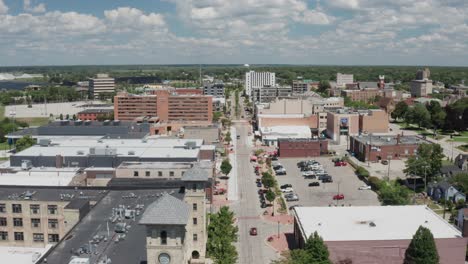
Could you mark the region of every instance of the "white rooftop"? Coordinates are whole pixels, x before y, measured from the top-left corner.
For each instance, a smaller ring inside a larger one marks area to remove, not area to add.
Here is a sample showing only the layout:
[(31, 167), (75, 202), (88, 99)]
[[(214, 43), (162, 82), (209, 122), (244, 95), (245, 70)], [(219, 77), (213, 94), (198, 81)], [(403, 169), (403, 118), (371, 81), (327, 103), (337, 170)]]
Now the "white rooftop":
[(44, 254), (51, 249), (52, 245), (46, 245), (48, 246), (39, 248), (31, 247), (7, 247), (1, 246), (0, 249), (1, 262), (4, 263), (25, 264), (38, 263), (39, 258)]
[[(461, 233), (454, 227), (448, 223), (426, 206), (352, 206), (350, 207), (295, 207), (296, 217), (303, 231), (304, 235), (308, 237), (316, 231), (322, 237), (324, 241), (345, 241), (368, 240), (388, 240), (411, 239), (418, 228), (421, 225), (430, 229), (435, 238), (454, 238), (461, 237)], [(375, 224), (374, 228), (370, 224), (371, 222)]]
[(311, 138), (312, 136), (310, 128), (307, 126), (270, 126), (268, 127), (260, 127), (260, 132), (263, 140), (267, 139), (274, 140), (281, 138)]
[(15, 170), (14, 172), (4, 173), (0, 173), (0, 185), (28, 186), (68, 186), (74, 177), (78, 173), (79, 168), (59, 168), (61, 169), (54, 168), (44, 167), (42, 168), (33, 168), (27, 171), (21, 170)]

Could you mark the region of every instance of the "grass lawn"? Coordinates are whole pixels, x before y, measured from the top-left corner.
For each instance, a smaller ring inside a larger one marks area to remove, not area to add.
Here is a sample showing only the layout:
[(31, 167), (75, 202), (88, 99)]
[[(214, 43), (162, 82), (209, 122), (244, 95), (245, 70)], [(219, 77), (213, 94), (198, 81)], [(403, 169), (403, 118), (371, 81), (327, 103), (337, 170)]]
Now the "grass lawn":
[(463, 151), (468, 152), (468, 144), (464, 144), (466, 145), (462, 145), (457, 147), (456, 148)]
[(453, 163), (448, 160), (442, 160), (442, 166), (455, 165)]
[(41, 126), (47, 124), (49, 122), (49, 118), (47, 117), (38, 117), (36, 118), (17, 118), (16, 120), (28, 123), (30, 127), (31, 126)]
[(3, 120), (4, 119), (5, 107), (5, 106), (0, 104), (0, 120)]
[(468, 143), (468, 136), (466, 137), (453, 137), (453, 141), (458, 142)]

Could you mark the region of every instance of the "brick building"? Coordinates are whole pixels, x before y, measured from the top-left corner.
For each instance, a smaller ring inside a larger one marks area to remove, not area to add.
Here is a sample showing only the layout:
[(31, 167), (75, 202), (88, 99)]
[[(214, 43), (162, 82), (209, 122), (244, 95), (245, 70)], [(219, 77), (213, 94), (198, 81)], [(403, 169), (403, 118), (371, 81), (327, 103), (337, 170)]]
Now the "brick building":
[(369, 110), (366, 112), (360, 112), (359, 117), (359, 129), (360, 133), (387, 133), (389, 124), (388, 119), (388, 114), (383, 110)]
[(358, 101), (371, 102), (378, 96), (383, 96), (383, 91), (377, 88), (367, 88), (369, 89), (353, 90), (343, 90), (342, 92), (342, 96), (346, 96), (346, 97), (350, 98), (351, 101)]
[(380, 160), (395, 159), (399, 159), (403, 157), (407, 157), (416, 154), (419, 144), (423, 143), (423, 140), (415, 136), (387, 135), (383, 136), (371, 135), (360, 135), (350, 137), (350, 149), (359, 160), (364, 161), (371, 161), (375, 162)]
[(202, 90), (194, 89), (189, 90), (196, 90), (196, 93), (192, 93), (186, 89), (178, 89), (172, 90), (167, 89), (163, 90), (157, 90), (151, 95), (136, 95), (124, 93), (118, 94), (114, 99), (114, 119), (132, 121), (139, 117), (147, 116), (148, 117), (158, 117), (160, 122), (186, 121), (205, 122), (212, 122), (213, 115), (212, 110), (212, 96), (205, 96), (198, 93)]
[(77, 113), (77, 118), (81, 120), (88, 120), (95, 121), (99, 118), (97, 117), (111, 117), (113, 114), (114, 110), (112, 109), (87, 109)]
[(328, 140), (324, 140), (308, 138), (302, 139), (279, 139), (278, 141), (279, 153), (278, 151), (280, 157), (285, 158), (308, 157), (317, 157), (323, 154), (328, 153)]

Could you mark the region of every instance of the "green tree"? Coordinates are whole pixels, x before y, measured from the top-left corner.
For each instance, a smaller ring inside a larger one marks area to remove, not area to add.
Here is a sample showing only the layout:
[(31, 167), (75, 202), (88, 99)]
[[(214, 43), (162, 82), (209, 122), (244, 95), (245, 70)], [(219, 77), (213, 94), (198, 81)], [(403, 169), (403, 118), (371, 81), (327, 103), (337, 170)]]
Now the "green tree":
[(67, 113), (65, 119), (68, 120), (70, 119), (70, 115), (68, 114)]
[(299, 249), (291, 250), (289, 254), (283, 255), (283, 258), (277, 261), (273, 261), (272, 264), (333, 264), (329, 259), (329, 252), (327, 247), (324, 243), (322, 238), (318, 235), (317, 231), (307, 239), (307, 240), (303, 249)]
[(321, 93), (327, 92), (331, 87), (329, 81), (325, 80), (322, 80), (319, 82), (318, 89), (317, 91)]
[(406, 251), (405, 254), (404, 264), (439, 264), (439, 257), (433, 235), (429, 229), (422, 226), (420, 226), (414, 235), (411, 241), (409, 246)]
[(61, 113), (59, 117), (60, 120), (63, 120), (63, 114)]
[(213, 113), (213, 122), (218, 122), (220, 118), (222, 115), (222, 113), (217, 111)]
[(409, 109), (408, 105), (403, 101), (399, 101), (395, 106), (395, 110), (391, 113), (391, 117), (396, 120), (403, 118), (404, 118)]
[(413, 123), (417, 124), (419, 128), (423, 127), (427, 127), (430, 123), (431, 118), (429, 112), (424, 105), (420, 104), (416, 104), (409, 112), (413, 113), (412, 114), (412, 123)]
[(264, 172), (262, 175), (262, 180), (261, 178), (262, 183), (265, 187), (266, 188), (272, 188), (275, 184), (275, 180), (271, 174), (267, 172)]
[(236, 263), (237, 259), (237, 252), (233, 242), (236, 242), (237, 240), (238, 227), (234, 226), (234, 214), (226, 205), (220, 208), (218, 213), (210, 215), (210, 222), (207, 229), (208, 234), (207, 247), (207, 254), (212, 258), (216, 264), (232, 264)]
[(76, 118), (76, 114), (73, 114), (72, 119), (75, 120), (76, 120), (77, 116)]
[(390, 182), (382, 181), (379, 185), (378, 192), (380, 201), (382, 202), (382, 205), (405, 205), (409, 204), (410, 200), (410, 193), (409, 189), (395, 181)]
[(468, 192), (468, 173), (458, 173), (450, 178), (450, 182), (460, 189), (459, 190), (465, 193)]
[(267, 199), (270, 203), (270, 204), (275, 200), (276, 196), (276, 194), (270, 189), (269, 188), (265, 195), (266, 201)]
[(445, 111), (437, 101), (430, 101), (426, 106), (426, 107), (430, 114), (430, 116), (432, 127), (439, 128), (443, 128), (446, 117), (446, 113)]
[(36, 143), (35, 139), (28, 135), (26, 135), (16, 141), (16, 151), (18, 152), (28, 148), (32, 146)]
[(229, 131), (228, 131), (225, 136), (225, 140), (229, 145), (231, 141), (232, 141), (231, 134)]
[(440, 169), (442, 166), (442, 160), (444, 156), (442, 147), (438, 144), (431, 144), (423, 143), (418, 146), (417, 155), (410, 156), (405, 163), (406, 163), (406, 167), (404, 170), (405, 174), (427, 177), (429, 182), (431, 177), (432, 177), (439, 173)]
[(221, 164), (220, 168), (222, 173), (226, 176), (229, 174), (232, 169), (232, 165), (231, 165), (229, 160), (228, 159), (224, 159)]

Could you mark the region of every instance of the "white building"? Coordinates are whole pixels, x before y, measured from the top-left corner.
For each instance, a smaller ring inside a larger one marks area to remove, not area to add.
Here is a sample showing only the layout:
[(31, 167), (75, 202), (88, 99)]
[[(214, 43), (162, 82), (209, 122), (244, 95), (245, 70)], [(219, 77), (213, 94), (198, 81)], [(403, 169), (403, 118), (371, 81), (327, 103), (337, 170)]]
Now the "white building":
[(275, 73), (269, 72), (260, 72), (250, 71), (245, 74), (245, 90), (246, 94), (250, 97), (252, 93), (253, 88), (262, 88), (265, 86), (276, 86)]
[(89, 81), (89, 85), (90, 93), (95, 97), (99, 96), (101, 94), (107, 93), (111, 94), (115, 92), (115, 79), (108, 76), (110, 75), (106, 74), (97, 74), (96, 78), (91, 78)]
[(268, 127), (260, 127), (256, 134), (261, 136), (262, 142), (267, 145), (272, 146), (277, 146), (278, 142), (278, 139), (297, 139), (312, 138), (312, 134), (310, 128), (307, 126), (270, 126)]
[(345, 74), (337, 73), (336, 82), (336, 86), (339, 87), (343, 87), (347, 85), (345, 84), (350, 84), (354, 83), (354, 78), (353, 74)]

